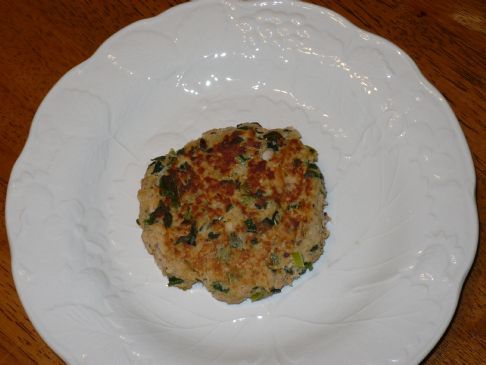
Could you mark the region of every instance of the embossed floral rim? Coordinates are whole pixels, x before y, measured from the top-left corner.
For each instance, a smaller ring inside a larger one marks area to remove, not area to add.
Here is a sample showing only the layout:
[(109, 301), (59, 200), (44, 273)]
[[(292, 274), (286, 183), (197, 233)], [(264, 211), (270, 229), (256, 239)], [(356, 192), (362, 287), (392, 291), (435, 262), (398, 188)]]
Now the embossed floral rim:
[[(409, 64), (421, 78), (422, 85), (431, 91), (447, 110), (451, 126), (457, 131), (461, 139), (464, 160), (468, 163), (467, 169), (472, 183), (468, 191), (470, 208), (476, 218), (472, 224), (474, 228), (474, 238), (476, 245), (478, 238), (478, 228), (477, 213), (474, 201), (474, 186), (475, 182), (473, 161), (467, 147), (467, 142), (451, 109), (437, 90), (426, 80), (410, 57), (388, 41), (372, 34), (364, 32), (339, 15), (327, 9), (311, 4), (296, 2), (289, 2), (289, 5), (299, 8), (311, 9), (325, 16), (332, 17), (352, 28), (356, 32), (364, 33), (373, 38), (378, 39), (389, 47), (395, 48), (403, 60)], [(34, 309), (35, 304), (26, 300), (26, 294), (19, 283), (15, 244), (12, 233), (12, 227), (6, 226), (12, 254), (12, 266), (14, 279), (22, 302), (34, 325), (49, 345), (67, 362), (75, 360), (62, 344), (55, 340), (43, 323), (41, 319), (36, 317)], [(103, 43), (93, 56), (64, 75), (52, 89), (39, 108), (49, 101), (49, 96), (62, 85), (64, 81), (81, 70), (85, 65), (95, 63), (102, 50), (107, 47), (113, 41), (134, 30), (141, 24), (148, 24), (162, 21), (166, 18), (200, 6), (201, 1), (176, 6), (153, 18), (139, 21), (118, 32)], [(410, 360), (414, 362), (418, 362), (425, 357), (442, 336), (454, 314), (459, 298), (462, 286), (474, 259), (474, 254), (466, 258), (467, 264), (461, 271), (462, 276), (454, 294), (455, 298), (451, 303), (447, 317), (448, 321), (441, 323), (435, 334), (429, 343), (423, 344), (418, 352)], [(34, 137), (30, 134), (26, 144), (12, 171), (12, 176), (16, 175), (21, 168), (25, 156), (31, 154), (29, 142)], [(10, 183), (7, 193), (6, 209), (7, 221), (11, 206), (15, 204), (11, 197), (11, 187)], [(33, 126), (39, 123), (37, 113), (33, 121)], [(282, 4), (286, 1), (279, 1), (274, 4)], [(267, 6), (273, 5), (268, 3), (261, 3)], [(219, 2), (211, 0), (207, 2)]]

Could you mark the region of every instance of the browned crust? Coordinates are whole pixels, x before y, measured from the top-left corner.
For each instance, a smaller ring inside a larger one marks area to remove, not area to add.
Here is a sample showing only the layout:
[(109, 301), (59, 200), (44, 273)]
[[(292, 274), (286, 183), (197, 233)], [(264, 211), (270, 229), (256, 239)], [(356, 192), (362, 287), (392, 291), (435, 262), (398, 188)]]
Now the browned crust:
[[(189, 288), (196, 282), (202, 282), (217, 299), (236, 304), (249, 297), (257, 299), (277, 291), (297, 278), (319, 258), (323, 251), (324, 240), (328, 234), (325, 228), (326, 217), (323, 212), (325, 192), (322, 175), (316, 165), (318, 155), (313, 149), (302, 144), (299, 133), (292, 128), (267, 130), (254, 123), (229, 128), (207, 131), (200, 139), (190, 142), (182, 149), (158, 160), (164, 167), (162, 171), (155, 160), (148, 168), (138, 195), (141, 204), (139, 219), (143, 228), (142, 237), (148, 249), (166, 275), (184, 280), (175, 286), (185, 289)], [(301, 256), (307, 267), (296, 265), (296, 253)], [(167, 211), (172, 218), (168, 226)], [(167, 185), (176, 188), (167, 192)]]

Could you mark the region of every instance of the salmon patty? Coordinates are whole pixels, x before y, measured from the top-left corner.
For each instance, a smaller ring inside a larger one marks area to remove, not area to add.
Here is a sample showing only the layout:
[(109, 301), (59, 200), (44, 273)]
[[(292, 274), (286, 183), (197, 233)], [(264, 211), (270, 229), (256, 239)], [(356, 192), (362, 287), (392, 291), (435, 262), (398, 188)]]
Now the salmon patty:
[(239, 303), (248, 298), (255, 301), (279, 292), (308, 270), (312, 270), (312, 265), (323, 253), (324, 242), (329, 234), (326, 228), (327, 216), (324, 211), (326, 195), (323, 176), (317, 164), (317, 151), (302, 143), (300, 134), (293, 128), (267, 130), (257, 123), (246, 123), (233, 127), (211, 130), (176, 151), (172, 150), (166, 155), (152, 159), (141, 184), (138, 196), (140, 202), (139, 223), (143, 230), (142, 238), (147, 249), (168, 279), (168, 285), (188, 289), (198, 282), (202, 283), (216, 299), (230, 303)]

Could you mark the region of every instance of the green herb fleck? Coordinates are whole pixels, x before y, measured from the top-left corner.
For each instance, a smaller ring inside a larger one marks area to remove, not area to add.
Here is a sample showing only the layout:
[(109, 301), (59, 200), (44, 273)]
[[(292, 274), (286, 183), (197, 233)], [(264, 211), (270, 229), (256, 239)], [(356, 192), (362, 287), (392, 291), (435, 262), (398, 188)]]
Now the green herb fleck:
[(312, 246), (310, 250), (310, 252), (314, 252), (318, 250), (319, 246), (320, 245), (315, 244), (317, 245)]
[(293, 252), (292, 255), (293, 260), (294, 264), (297, 268), (305, 268), (304, 260), (302, 254), (299, 252)]
[(272, 288), (271, 291), (273, 294), (280, 293), (281, 291), (281, 289), (276, 288)]
[(305, 262), (304, 264), (305, 268), (309, 270), (310, 271), (314, 270), (313, 269), (313, 265), (312, 262)]
[(219, 282), (214, 282), (212, 285), (213, 288), (218, 291), (225, 293), (229, 292), (229, 288), (225, 287)]
[(294, 272), (293, 268), (289, 267), (285, 267), (284, 270), (287, 274), (293, 275), (294, 273)]
[(176, 181), (174, 176), (172, 175), (164, 175), (160, 177), (159, 186), (159, 191), (162, 196), (165, 196), (169, 198), (174, 206), (178, 206), (179, 204), (179, 195)]
[(235, 159), (239, 164), (244, 165), (247, 161), (251, 159), (251, 158), (244, 155), (239, 155), (235, 157)]
[(136, 222), (136, 224), (140, 226), (140, 221), (137, 217)]
[(220, 235), (220, 233), (210, 232), (208, 234), (208, 238), (212, 240), (217, 239)]
[(257, 228), (255, 224), (252, 219), (248, 219), (243, 222), (245, 223), (247, 228), (246, 231), (249, 232), (255, 233), (257, 232)]
[(179, 237), (176, 241), (176, 243), (185, 243), (194, 246), (196, 245), (196, 241), (197, 229), (195, 223), (192, 223), (190, 231), (188, 235)]
[(232, 248), (242, 248), (243, 244), (243, 242), (242, 240), (236, 233), (232, 232), (229, 237), (229, 243)]
[(181, 279), (173, 276), (170, 276), (168, 279), (168, 286), (173, 286), (181, 284), (185, 281)]

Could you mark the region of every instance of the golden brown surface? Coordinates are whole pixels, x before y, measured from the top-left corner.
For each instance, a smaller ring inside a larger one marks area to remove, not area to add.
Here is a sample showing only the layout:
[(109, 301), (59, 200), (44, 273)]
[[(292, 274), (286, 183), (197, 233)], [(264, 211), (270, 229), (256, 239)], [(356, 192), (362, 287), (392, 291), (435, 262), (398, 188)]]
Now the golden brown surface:
[(242, 123), (236, 126), (210, 130), (176, 151), (154, 158), (149, 165), (138, 193), (140, 204), (139, 224), (143, 230), (142, 238), (149, 253), (153, 255), (160, 269), (169, 279), (169, 285), (189, 290), (196, 282), (201, 282), (216, 299), (232, 304), (240, 303), (246, 299), (259, 300), (278, 292), (308, 270), (323, 253), (323, 241), (329, 236), (325, 226), (328, 217), (323, 212), (326, 194), (322, 175), (317, 164), (317, 151), (303, 144), (299, 132), (293, 128), (267, 129), (256, 123)]
[[(137, 2), (126, 0), (114, 0), (88, 2), (67, 0), (28, 0), (20, 1), (0, 0), (0, 37), (2, 48), (0, 55), (0, 186), (2, 223), (0, 227), (0, 364), (59, 364), (63, 363), (41, 339), (27, 318), (15, 291), (11, 275), (9, 251), (4, 224), (4, 198), (11, 168), (23, 146), (35, 111), (47, 92), (64, 73), (90, 56), (104, 40), (118, 30), (134, 21), (160, 13), (179, 1), (149, 0)], [(486, 126), (485, 58), (486, 50), (486, 3), (482, 0), (339, 0), (313, 1), (336, 11), (360, 27), (389, 39), (408, 53), (415, 61), (426, 77), (440, 90), (450, 103), (460, 122), (473, 154), (477, 177), (477, 199), (481, 223), (486, 219)], [(423, 363), (428, 365), (451, 364), (481, 364), (486, 357), (486, 263), (484, 224), (480, 224), (480, 242), (476, 259), (463, 291), (455, 318), (443, 338)]]

